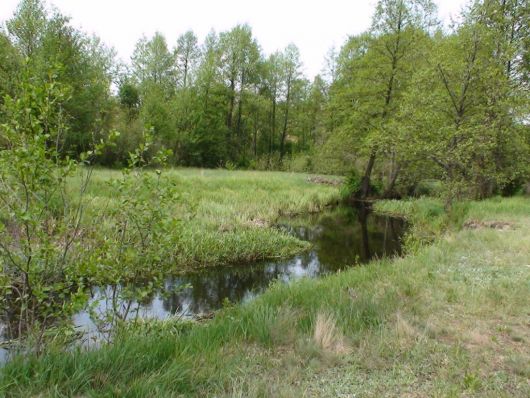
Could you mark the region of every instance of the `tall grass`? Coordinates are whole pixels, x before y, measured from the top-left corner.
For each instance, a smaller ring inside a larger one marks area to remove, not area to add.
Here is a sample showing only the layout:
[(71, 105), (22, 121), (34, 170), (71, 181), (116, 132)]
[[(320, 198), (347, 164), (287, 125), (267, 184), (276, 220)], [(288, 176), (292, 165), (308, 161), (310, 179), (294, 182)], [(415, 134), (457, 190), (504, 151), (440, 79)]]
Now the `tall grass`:
[[(502, 231), (486, 228), (474, 230), (450, 228), (432, 244), (419, 247), (415, 254), (400, 259), (380, 261), (318, 280), (302, 280), (291, 285), (274, 284), (266, 293), (250, 303), (224, 309), (212, 321), (179, 328), (161, 326), (128, 333), (113, 344), (94, 351), (52, 352), (41, 358), (19, 358), (6, 366), (0, 379), (0, 395), (15, 396), (314, 396), (330, 397), (339, 396), (525, 396), (530, 394), (529, 378), (530, 336), (527, 325), (527, 313), (530, 306), (530, 215), (528, 201), (517, 198), (468, 203), (465, 219), (472, 217), (481, 220), (500, 217), (517, 221), (516, 229)], [(401, 204), (405, 210), (418, 206), (416, 216), (438, 214), (435, 201)]]
[[(308, 181), (308, 175), (291, 173), (239, 171), (188, 169), (169, 169), (162, 173), (163, 184), (173, 184), (181, 195), (173, 207), (174, 213), (180, 221), (181, 228), (174, 232), (179, 235), (178, 244), (175, 248), (177, 255), (177, 263), (171, 265), (174, 271), (195, 267), (217, 265), (288, 256), (307, 248), (307, 244), (275, 228), (270, 228), (280, 216), (317, 211), (339, 199), (338, 187), (315, 184)], [(87, 193), (89, 205), (85, 211), (87, 219), (103, 213), (111, 214), (113, 208), (119, 206), (124, 198), (118, 197), (107, 183), (111, 179), (119, 177), (119, 171), (100, 169), (95, 172)], [(70, 183), (70, 191), (73, 196), (79, 191), (80, 180), (74, 178)]]

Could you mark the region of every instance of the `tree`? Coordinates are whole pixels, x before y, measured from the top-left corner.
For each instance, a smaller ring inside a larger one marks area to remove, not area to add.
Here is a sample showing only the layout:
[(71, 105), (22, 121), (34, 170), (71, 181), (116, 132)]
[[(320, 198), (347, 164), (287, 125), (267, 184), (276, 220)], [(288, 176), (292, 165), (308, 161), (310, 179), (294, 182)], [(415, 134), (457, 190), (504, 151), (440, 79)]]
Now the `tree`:
[(127, 110), (130, 118), (134, 117), (136, 114), (140, 105), (140, 96), (138, 88), (129, 80), (126, 80), (121, 83), (118, 93), (121, 105), (125, 107)]
[(270, 119), (269, 124), (268, 155), (268, 166), (271, 167), (271, 158), (274, 151), (275, 140), (277, 125), (277, 107), (280, 97), (282, 78), (282, 73), (283, 55), (279, 52), (275, 52), (269, 56), (264, 66), (264, 92), (270, 101)]
[(492, 38), (495, 53), (494, 54), (497, 61), (503, 64), (504, 74), (516, 84), (526, 85), (530, 84), (530, 72), (528, 68), (529, 55), (530, 19), (530, 4), (524, 0), (486, 0), (484, 1), (476, 1), (467, 17), (469, 22), (472, 21), (481, 25), (489, 32), (494, 34)]
[[(404, 120), (408, 120), (406, 142), (411, 151), (415, 151), (417, 158), (432, 162), (440, 168), (447, 187), (446, 205), (450, 206), (453, 200), (464, 196), (482, 198), (491, 195), (497, 186), (502, 186), (519, 174), (524, 172), (529, 159), (529, 149), (524, 137), (524, 128), (519, 119), (519, 99), (504, 71), (503, 63), (492, 57), (496, 44), (495, 35), (482, 25), (471, 21), (461, 26), (453, 35), (438, 38), (431, 54), (431, 66), (415, 75), (413, 88), (405, 98)], [(498, 161), (500, 154), (511, 161), (500, 165)], [(508, 144), (499, 140), (499, 135), (509, 137)]]
[(227, 155), (227, 145), (225, 139), (228, 135), (226, 124), (226, 90), (221, 78), (220, 62), (221, 52), (218, 35), (212, 31), (207, 36), (201, 50), (202, 57), (198, 67), (194, 87), (196, 93), (194, 105), (194, 111), (196, 122), (190, 134), (192, 138), (189, 142), (186, 151), (189, 155), (186, 163), (195, 166), (217, 167), (225, 162)]
[(292, 100), (293, 88), (301, 74), (300, 69), (301, 67), (300, 54), (298, 49), (293, 43), (287, 46), (284, 52), (282, 67), (283, 71), (282, 75), (283, 79), (282, 85), (283, 91), (284, 108), (283, 125), (280, 140), (280, 162), (282, 161), (286, 151), (285, 142), (287, 137), (289, 118), (289, 114)]
[(354, 145), (351, 149), (358, 161), (365, 159), (357, 196), (364, 199), (371, 194), (371, 181), (377, 158), (381, 158), (379, 170), (383, 172), (385, 163), (391, 167), (388, 174), (387, 195), (392, 192), (401, 167), (397, 151), (394, 125), (403, 94), (407, 91), (412, 73), (424, 57), (424, 49), (429, 40), (429, 32), (435, 21), (433, 15), (435, 8), (429, 0), (380, 0), (377, 5), (370, 32), (350, 38), (338, 56), (337, 78), (330, 88), (330, 106), (327, 110), (332, 114), (331, 124), (334, 134), (341, 136)]
[(372, 109), (368, 123), (370, 127), (368, 134), (365, 139), (369, 153), (361, 183), (360, 198), (366, 198), (370, 193), (370, 181), (378, 151), (390, 151), (393, 159), (391, 175), (387, 193), (392, 191), (399, 172), (399, 163), (395, 161), (395, 153), (388, 141), (392, 134), (387, 128), (398, 108), (400, 97), (406, 88), (407, 78), (412, 70), (420, 43), (426, 36), (426, 32), (435, 22), (433, 18), (435, 7), (430, 0), (380, 0), (376, 7), (371, 31), (373, 36), (367, 57), (368, 67), (372, 70), (369, 77), (371, 87), (365, 93)]
[(72, 87), (72, 94), (64, 104), (65, 122), (69, 128), (69, 133), (63, 137), (62, 153), (77, 156), (88, 148), (94, 139), (105, 134), (109, 127), (111, 102), (110, 98), (111, 72), (114, 54), (102, 44), (97, 38), (88, 36), (70, 26), (69, 20), (58, 12), (48, 13), (44, 3), (38, 0), (25, 0), (20, 3), (14, 16), (6, 23), (10, 37), (16, 50), (24, 57), (28, 58), (28, 67), (33, 76), (44, 82), (48, 77), (49, 67), (56, 69), (56, 81)]
[(0, 221), (0, 263), (2, 268), (0, 288), (1, 295), (0, 304), (2, 320), (12, 339), (23, 339), (30, 333), (34, 333), (37, 353), (42, 347), (46, 330), (67, 318), (80, 309), (86, 298), (84, 280), (79, 271), (85, 264), (85, 254), (90, 252), (90, 242), (81, 239), (80, 221), (82, 213), (82, 200), (86, 179), (82, 177), (80, 198), (72, 201), (67, 190), (68, 178), (74, 175), (76, 163), (70, 159), (63, 159), (58, 151), (62, 136), (65, 132), (63, 105), (70, 89), (56, 82), (54, 72), (50, 71), (47, 83), (32, 76), (31, 70), (24, 64), (15, 96), (6, 96), (2, 110), (6, 115), (6, 122), (0, 125), (0, 141), (2, 145), (0, 152), (0, 200), (2, 217)]
[(306, 111), (303, 112), (307, 119), (308, 123), (308, 136), (307, 138), (308, 144), (304, 138), (304, 148), (307, 149), (309, 143), (314, 144), (320, 139), (322, 138), (325, 130), (325, 124), (326, 118), (325, 111), (325, 107), (328, 101), (328, 96), (327, 94), (328, 86), (321, 76), (317, 75), (314, 79), (310, 87), (308, 97), (305, 102), (306, 106), (305, 107)]
[[(243, 133), (242, 119), (245, 96), (245, 92), (249, 85), (256, 83), (256, 74), (260, 57), (260, 49), (252, 34), (251, 28), (247, 25), (238, 25), (230, 31), (221, 33), (220, 38), (221, 60), (221, 73), (227, 85), (228, 103), (228, 111), (226, 117), (227, 135), (227, 144), (233, 159), (241, 152), (246, 139)], [(237, 112), (235, 116), (235, 126), (234, 123), (234, 112), (237, 104)]]
[(177, 41), (177, 46), (175, 51), (176, 55), (176, 64), (179, 75), (179, 85), (183, 88), (187, 88), (190, 83), (190, 74), (194, 69), (200, 57), (200, 49), (198, 45), (198, 39), (192, 31), (188, 31), (180, 36)]
[[(485, 41), (489, 42), (490, 49), (493, 55), (492, 62), (497, 64), (498, 72), (505, 78), (495, 79), (498, 83), (494, 90), (489, 91), (490, 109), (490, 124), (495, 124), (495, 175), (500, 176), (506, 176), (506, 180), (501, 179), (494, 184), (505, 192), (513, 191), (522, 185), (527, 177), (529, 170), (524, 168), (519, 161), (525, 158), (525, 153), (522, 148), (528, 148), (528, 141), (524, 146), (524, 140), (519, 136), (525, 128), (519, 121), (528, 118), (529, 109), (526, 104), (530, 103), (529, 91), (530, 87), (529, 51), (530, 35), (530, 5), (527, 1), (515, 0), (488, 0), (475, 3), (467, 17), (467, 22), (481, 27)], [(484, 196), (488, 189), (485, 184), (489, 185), (489, 191), (494, 190), (493, 183), (484, 181), (481, 191)], [(517, 169), (521, 173), (512, 173)], [(507, 172), (512, 174), (507, 177)]]
[(0, 106), (3, 102), (3, 99), (6, 94), (13, 95), (17, 82), (16, 76), (22, 62), (20, 55), (12, 44), (7, 35), (0, 31)]
[(47, 14), (43, 2), (39, 0), (22, 0), (17, 7), (14, 17), (6, 23), (9, 34), (13, 37), (15, 45), (19, 48), (23, 57), (31, 58), (41, 45), (47, 25)]
[(174, 92), (176, 85), (175, 56), (169, 52), (165, 37), (157, 31), (151, 39), (144, 37), (139, 40), (134, 51), (132, 58), (132, 62), (133, 74), (144, 91), (149, 89), (153, 85), (161, 88), (167, 98)]

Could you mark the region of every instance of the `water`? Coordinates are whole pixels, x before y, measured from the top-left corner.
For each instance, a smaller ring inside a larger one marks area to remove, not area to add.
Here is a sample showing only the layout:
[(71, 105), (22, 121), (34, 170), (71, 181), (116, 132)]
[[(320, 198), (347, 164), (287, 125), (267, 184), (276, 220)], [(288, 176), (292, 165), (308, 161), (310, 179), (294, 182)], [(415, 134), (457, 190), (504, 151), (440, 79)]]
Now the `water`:
[[(277, 227), (313, 244), (311, 250), (288, 259), (270, 261), (227, 267), (217, 267), (179, 276), (170, 276), (165, 280), (163, 288), (151, 297), (143, 299), (141, 303), (133, 302), (127, 318), (139, 317), (161, 319), (177, 316), (185, 318), (208, 314), (222, 307), (226, 302), (235, 303), (247, 302), (264, 292), (271, 283), (278, 280), (287, 283), (305, 277), (313, 278), (336, 272), (378, 258), (401, 254), (401, 240), (405, 227), (404, 222), (399, 219), (374, 215), (363, 209), (357, 209), (350, 207), (339, 207), (316, 215), (308, 215), (280, 221)], [(104, 337), (87, 312), (81, 312), (74, 316), (73, 321), (78, 330), (85, 334), (87, 343)], [(97, 314), (104, 314), (112, 305), (113, 287), (93, 288), (91, 303)], [(0, 350), (0, 362), (5, 353)]]
[[(319, 214), (281, 220), (277, 227), (313, 244), (311, 250), (288, 259), (270, 261), (227, 267), (216, 267), (185, 275), (168, 277), (165, 281), (164, 286), (156, 295), (133, 305), (128, 318), (138, 317), (161, 319), (176, 316), (185, 318), (205, 315), (222, 307), (226, 302), (235, 303), (247, 302), (264, 292), (271, 283), (278, 280), (286, 283), (305, 277), (313, 278), (336, 272), (349, 267), (367, 262), (374, 258), (397, 255), (401, 252), (401, 238), (405, 228), (403, 220), (371, 214), (365, 210), (348, 207), (339, 207)], [(94, 289), (92, 303), (98, 313), (103, 313), (111, 306), (112, 287)], [(87, 312), (82, 312), (74, 317), (74, 322), (79, 329), (90, 334), (98, 333)]]

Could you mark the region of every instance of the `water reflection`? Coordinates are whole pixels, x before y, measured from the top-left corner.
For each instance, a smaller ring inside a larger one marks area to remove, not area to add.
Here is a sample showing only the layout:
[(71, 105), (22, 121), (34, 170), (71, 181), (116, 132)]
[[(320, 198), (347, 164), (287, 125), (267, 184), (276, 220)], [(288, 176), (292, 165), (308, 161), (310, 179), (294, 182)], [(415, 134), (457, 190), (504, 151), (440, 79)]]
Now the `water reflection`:
[[(92, 318), (86, 310), (74, 316), (73, 321), (78, 330), (86, 335), (85, 342), (97, 341), (108, 336), (103, 330), (111, 328), (113, 323), (97, 326), (92, 319), (103, 319), (110, 309), (118, 307), (122, 310), (130, 307), (130, 311), (125, 311), (127, 320), (139, 317), (162, 319), (172, 316), (192, 317), (208, 313), (222, 307), (225, 302), (236, 303), (249, 301), (267, 289), (271, 283), (278, 280), (285, 283), (305, 277), (312, 278), (336, 272), (342, 269), (367, 262), (374, 258), (400, 254), (401, 248), (400, 240), (403, 234), (405, 226), (402, 220), (375, 215), (362, 208), (340, 207), (322, 213), (281, 220), (276, 227), (312, 243), (312, 250), (289, 259), (226, 267), (217, 267), (185, 275), (168, 277), (163, 286), (157, 293), (143, 299), (141, 303), (135, 302), (116, 302), (116, 290), (120, 287), (112, 286), (92, 289), (91, 306), (98, 316)], [(6, 351), (0, 347), (0, 363), (5, 361)]]
[[(310, 251), (285, 260), (279, 260), (229, 267), (217, 267), (186, 275), (167, 278), (161, 291), (156, 295), (140, 304), (134, 303), (135, 310), (128, 317), (164, 318), (177, 315), (187, 317), (205, 314), (220, 308), (227, 301), (234, 303), (249, 301), (262, 292), (274, 281), (278, 280), (288, 282), (305, 277), (316, 277), (334, 272), (356, 264), (365, 263), (373, 258), (399, 254), (401, 249), (400, 239), (404, 230), (403, 220), (374, 215), (363, 209), (357, 209), (349, 207), (340, 207), (321, 214), (304, 216), (280, 221), (278, 227), (304, 240), (312, 242), (313, 246)], [(109, 288), (95, 290), (93, 300), (97, 310), (103, 312), (109, 307)], [(94, 329), (87, 313), (79, 313), (74, 320), (76, 324), (85, 329)]]

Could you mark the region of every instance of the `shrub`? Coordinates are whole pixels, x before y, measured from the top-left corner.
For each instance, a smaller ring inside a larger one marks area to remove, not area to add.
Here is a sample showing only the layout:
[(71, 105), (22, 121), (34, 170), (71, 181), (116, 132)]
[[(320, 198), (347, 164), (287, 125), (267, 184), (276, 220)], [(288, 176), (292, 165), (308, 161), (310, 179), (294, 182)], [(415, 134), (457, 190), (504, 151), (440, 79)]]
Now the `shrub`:
[[(21, 338), (33, 332), (35, 348), (38, 352), (42, 346), (46, 330), (80, 308), (86, 302), (85, 281), (80, 269), (87, 266), (85, 256), (92, 248), (86, 231), (81, 228), (83, 201), (70, 201), (66, 192), (67, 179), (76, 173), (77, 163), (67, 157), (60, 157), (59, 150), (64, 139), (65, 127), (62, 106), (69, 93), (68, 87), (57, 84), (51, 72), (46, 82), (35, 81), (26, 68), (23, 73), (17, 97), (6, 96), (3, 108), (7, 122), (0, 126), (0, 142), (4, 143), (0, 155), (0, 212), (3, 216), (0, 225), (0, 264), (3, 271), (0, 289), (0, 310), (10, 338)], [(90, 171), (85, 171), (81, 185), (81, 197), (90, 179)]]

